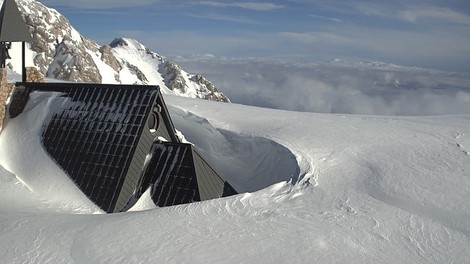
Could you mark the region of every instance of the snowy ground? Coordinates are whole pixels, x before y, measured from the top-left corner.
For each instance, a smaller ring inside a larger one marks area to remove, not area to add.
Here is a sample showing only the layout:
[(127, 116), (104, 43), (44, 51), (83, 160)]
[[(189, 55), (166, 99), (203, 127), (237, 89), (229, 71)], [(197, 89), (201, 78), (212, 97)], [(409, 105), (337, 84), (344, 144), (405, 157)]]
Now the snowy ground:
[(108, 215), (102, 214), (74, 191), (74, 185), (64, 180), (53, 182), (62, 174), (45, 161), (35, 135), (48, 102), (39, 96), (27, 104), (28, 112), (8, 122), (0, 136), (0, 263), (392, 263), (467, 263), (470, 258), (470, 202), (470, 115), (423, 117), (389, 117), (303, 113), (212, 102), (171, 96), (165, 96), (177, 129), (182, 131), (189, 141), (196, 143), (221, 172), (240, 190), (250, 192), (222, 199), (173, 207), (149, 209), (144, 198), (136, 209), (147, 210)]

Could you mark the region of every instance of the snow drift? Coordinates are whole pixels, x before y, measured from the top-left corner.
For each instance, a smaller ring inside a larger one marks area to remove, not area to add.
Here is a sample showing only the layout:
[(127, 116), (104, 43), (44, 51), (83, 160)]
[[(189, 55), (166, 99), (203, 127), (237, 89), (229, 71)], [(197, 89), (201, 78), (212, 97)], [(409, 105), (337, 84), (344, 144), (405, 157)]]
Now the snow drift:
[[(247, 139), (259, 143), (271, 152), (288, 150), (293, 153), (298, 167), (298, 181), (287, 181), (293, 177), (290, 169), (285, 174), (267, 173), (255, 178), (262, 190), (217, 200), (165, 208), (148, 208), (143, 199), (137, 208), (148, 210), (111, 215), (95, 215), (87, 202), (73, 197), (73, 192), (62, 194), (44, 191), (55, 183), (54, 175), (60, 175), (40, 159), (41, 149), (34, 143), (35, 119), (44, 115), (31, 110), (48, 102), (37, 97), (28, 106), (29, 111), (15, 120), (9, 120), (0, 137), (0, 182), (0, 221), (1, 225), (0, 254), (7, 263), (139, 263), (143, 262), (196, 263), (284, 262), (295, 263), (315, 262), (324, 263), (352, 262), (385, 263), (437, 263), (448, 262), (465, 263), (469, 257), (470, 208), (467, 202), (470, 188), (470, 116), (424, 117), (386, 117), (303, 113), (275, 110), (166, 96), (176, 125), (189, 139), (200, 142), (202, 150), (210, 154), (215, 143), (200, 141), (202, 134), (215, 134), (211, 139), (222, 146)], [(229, 167), (240, 169), (238, 184), (249, 189), (253, 178), (244, 177), (244, 170), (256, 170), (255, 161), (238, 164), (227, 162)], [(234, 149), (214, 148), (214, 156), (229, 157)], [(261, 167), (277, 166), (278, 159), (268, 155), (268, 163)], [(30, 170), (34, 164), (43, 164), (42, 172)], [(22, 151), (11, 148), (23, 139)], [(220, 166), (226, 159), (212, 157)], [(180, 126), (185, 119), (192, 125)], [(74, 187), (64, 183), (60, 188)]]

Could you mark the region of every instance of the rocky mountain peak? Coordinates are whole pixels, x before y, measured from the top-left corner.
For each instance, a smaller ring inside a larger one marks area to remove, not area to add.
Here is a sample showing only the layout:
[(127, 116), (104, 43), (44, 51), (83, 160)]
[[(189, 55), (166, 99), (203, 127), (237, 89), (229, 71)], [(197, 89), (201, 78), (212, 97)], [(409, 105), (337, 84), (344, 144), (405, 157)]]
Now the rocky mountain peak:
[(30, 46), (31, 59), (40, 72), (49, 78), (59, 79), (67, 81), (119, 84), (132, 84), (159, 85), (163, 93), (226, 102), (230, 101), (227, 97), (217, 90), (215, 86), (206, 79), (187, 73), (180, 67), (147, 47), (136, 40), (128, 38), (116, 38), (108, 45), (101, 46), (96, 42), (83, 36), (70, 24), (69, 20), (55, 10), (47, 7), (37, 1), (31, 0), (17, 0), (18, 6), (33, 37), (33, 42)]
[(116, 38), (108, 45), (112, 48), (114, 48), (120, 46), (128, 46), (127, 42), (122, 38)]

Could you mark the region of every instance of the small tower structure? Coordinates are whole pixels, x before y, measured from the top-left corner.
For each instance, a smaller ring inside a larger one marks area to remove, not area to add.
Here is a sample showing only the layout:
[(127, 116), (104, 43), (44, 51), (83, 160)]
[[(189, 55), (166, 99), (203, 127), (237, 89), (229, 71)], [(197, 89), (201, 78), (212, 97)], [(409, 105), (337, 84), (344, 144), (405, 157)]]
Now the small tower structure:
[(0, 11), (0, 68), (5, 68), (5, 60), (10, 58), (8, 50), (12, 42), (22, 42), (22, 82), (25, 83), (26, 79), (25, 50), (26, 49), (25, 44), (26, 42), (31, 43), (33, 40), (31, 35), (25, 22), (22, 17), (15, 0), (4, 0), (3, 5)]

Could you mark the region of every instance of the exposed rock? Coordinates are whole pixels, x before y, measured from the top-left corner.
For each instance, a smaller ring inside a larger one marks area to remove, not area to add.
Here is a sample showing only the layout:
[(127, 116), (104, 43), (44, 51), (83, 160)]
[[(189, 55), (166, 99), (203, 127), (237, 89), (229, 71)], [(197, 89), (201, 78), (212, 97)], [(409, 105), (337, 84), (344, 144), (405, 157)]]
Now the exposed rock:
[(167, 87), (171, 90), (178, 90), (182, 93), (185, 93), (187, 85), (185, 80), (181, 73), (181, 69), (179, 66), (172, 62), (166, 61), (163, 65), (166, 70), (165, 83)]
[[(102, 83), (129, 83), (155, 85), (160, 85), (163, 92), (172, 93), (182, 96), (187, 96), (225, 102), (229, 102), (228, 98), (218, 91), (216, 87), (202, 76), (188, 74), (173, 62), (166, 61), (166, 59), (135, 40), (122, 38), (116, 38), (108, 45), (100, 46), (94, 41), (81, 36), (72, 26), (68, 20), (56, 10), (48, 8), (39, 2), (31, 0), (16, 0), (34, 40), (29, 47), (34, 53), (33, 61), (36, 68), (46, 77), (68, 81)], [(118, 56), (116, 52), (119, 48), (125, 54)]]
[(127, 66), (130, 72), (137, 76), (137, 77), (141, 82), (143, 84), (148, 84), (148, 80), (142, 71), (137, 67), (127, 62)]
[(109, 45), (105, 45), (100, 48), (101, 55), (101, 60), (113, 68), (116, 72), (120, 72), (122, 68), (122, 67), (118, 60), (117, 59), (111, 51), (111, 46)]
[(124, 39), (120, 38), (115, 38), (110, 44), (109, 46), (113, 48), (120, 46), (128, 46), (128, 44)]
[(53, 9), (48, 8), (36, 1), (32, 1), (18, 0), (18, 6), (24, 17), (26, 23), (33, 38), (33, 42), (30, 47), (36, 54), (34, 58), (34, 62), (35, 64), (43, 74), (46, 74), (50, 65), (54, 59), (56, 52), (56, 48), (61, 41), (67, 36), (78, 35), (66, 18)]
[(215, 85), (205, 78), (204, 76), (200, 75), (192, 75), (191, 80), (204, 87), (209, 91), (210, 91), (206, 97), (205, 99), (222, 102), (230, 102), (230, 100), (223, 93), (219, 92)]
[(9, 84), (7, 81), (7, 70), (3, 68), (0, 68), (0, 133), (2, 128), (4, 119), (6, 114), (6, 102), (13, 88), (13, 84)]
[(59, 79), (77, 82), (82, 82), (101, 83), (101, 77), (97, 68), (91, 56), (85, 51), (84, 46), (76, 46), (73, 41), (66, 38), (58, 46), (56, 55), (47, 72), (47, 76)]
[(33, 67), (27, 67), (26, 70), (26, 81), (29, 82), (44, 82), (44, 76), (37, 68)]

